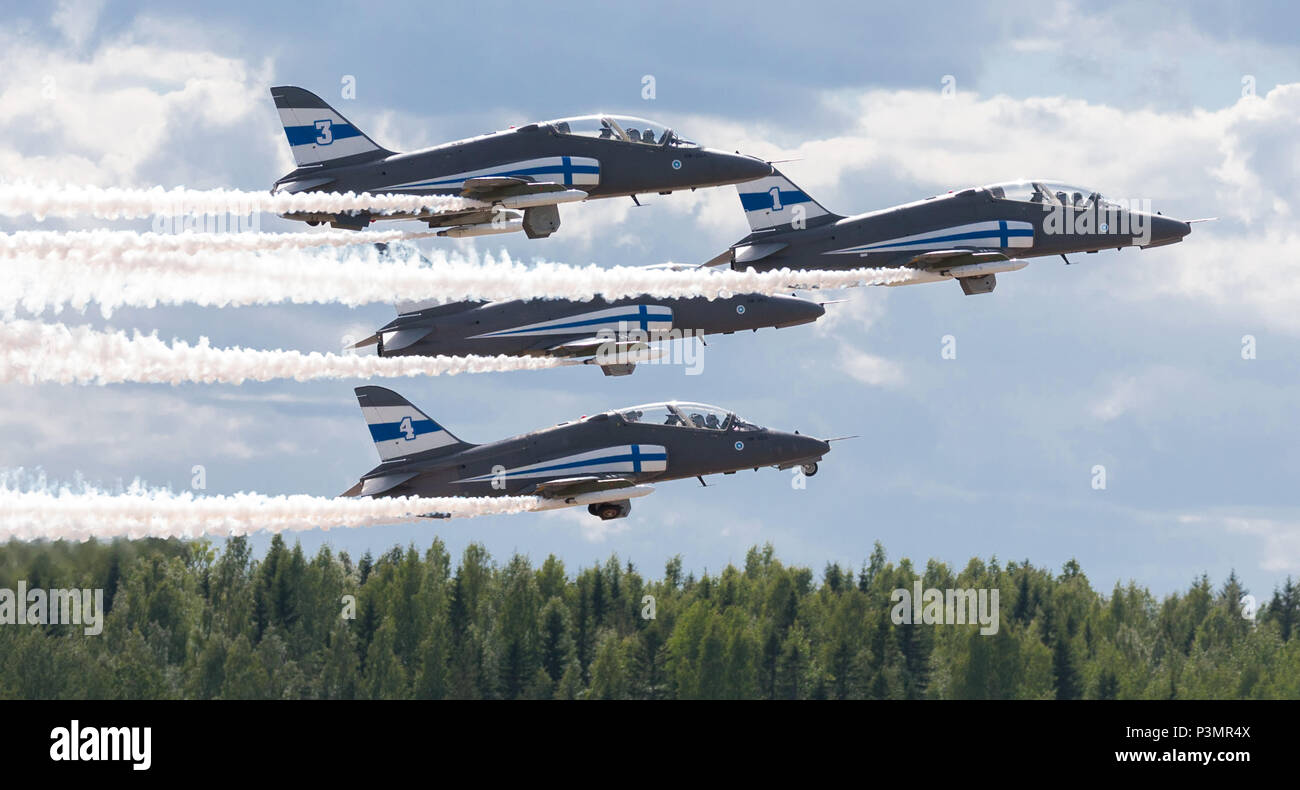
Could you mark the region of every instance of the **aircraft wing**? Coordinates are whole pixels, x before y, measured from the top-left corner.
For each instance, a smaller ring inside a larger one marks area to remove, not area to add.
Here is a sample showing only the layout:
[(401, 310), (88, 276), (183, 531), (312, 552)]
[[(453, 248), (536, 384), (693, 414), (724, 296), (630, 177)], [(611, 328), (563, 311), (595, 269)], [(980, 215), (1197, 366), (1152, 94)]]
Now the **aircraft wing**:
[(701, 268), (733, 263), (746, 264), (761, 260), (789, 247), (789, 242), (771, 242), (769, 243), (739, 243), (700, 265)]
[(581, 494), (606, 491), (632, 487), (636, 485), (633, 481), (619, 477), (582, 476), (545, 481), (538, 483), (531, 492), (534, 495), (549, 499), (566, 499)]
[(1011, 259), (1001, 252), (980, 250), (961, 249), (927, 251), (920, 253), (907, 260), (903, 265), (926, 269), (947, 269), (952, 267), (973, 264), (1007, 261)]
[[(421, 215), (421, 219), (429, 224), (431, 228), (489, 224), (495, 220), (504, 221), (518, 219), (521, 215), (512, 211), (499, 215), (491, 209), (481, 208), (474, 208), (451, 211), (442, 211)], [(473, 196), (477, 199), (488, 199), (477, 196)]]
[[(520, 203), (519, 207), (530, 205), (542, 205), (547, 202), (543, 199), (527, 199), (523, 196), (540, 196), (555, 192), (556, 202), (570, 202), (585, 198), (587, 193), (559, 183), (532, 181), (517, 177), (506, 176), (504, 177), (482, 177), (470, 178), (466, 180), (460, 193), (462, 197), (493, 203), (512, 200)], [(507, 208), (517, 207), (511, 205)]]
[(599, 351), (610, 353), (624, 354), (649, 349), (648, 344), (642, 341), (624, 340), (617, 340), (610, 337), (591, 336), (574, 339), (560, 344), (551, 344), (547, 340), (538, 346), (543, 350), (554, 356), (579, 356), (595, 354)]

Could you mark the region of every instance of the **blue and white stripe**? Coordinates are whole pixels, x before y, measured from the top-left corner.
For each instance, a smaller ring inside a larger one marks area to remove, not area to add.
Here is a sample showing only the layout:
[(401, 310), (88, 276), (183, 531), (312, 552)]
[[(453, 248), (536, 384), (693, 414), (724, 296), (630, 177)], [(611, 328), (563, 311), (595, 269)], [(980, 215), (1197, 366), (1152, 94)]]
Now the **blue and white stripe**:
[(751, 229), (756, 231), (791, 224), (797, 219), (804, 221), (824, 216), (829, 213), (809, 195), (778, 172), (771, 176), (737, 185), (741, 202)]
[(1033, 246), (1034, 227), (1030, 222), (1010, 220), (992, 220), (953, 226), (925, 232), (831, 251), (826, 254), (855, 254), (864, 256), (874, 253), (886, 253), (960, 248), (989, 249), (1027, 248)]
[(379, 150), (362, 132), (333, 110), (328, 108), (280, 108), (278, 112), (297, 165), (304, 166), (369, 152)]
[(377, 449), (382, 460), (388, 460), (450, 445), (458, 442), (445, 429), (413, 406), (407, 404), (393, 406), (363, 407), (362, 411)]
[(531, 479), (535, 478), (558, 479), (573, 476), (616, 473), (625, 474), (635, 474), (666, 471), (667, 467), (667, 452), (665, 446), (632, 444), (604, 448), (577, 454), (563, 456), (528, 465), (453, 481), (457, 483), (474, 483), (508, 479)]
[(563, 184), (567, 186), (587, 186), (600, 184), (600, 162), (595, 158), (568, 156), (554, 156), (517, 161), (482, 169), (387, 185), (386, 189), (398, 189), (411, 191), (460, 190), (467, 180), (474, 178), (501, 177), (523, 178), (533, 182)]
[(673, 325), (673, 312), (670, 307), (650, 304), (636, 304), (587, 312), (541, 322), (509, 328), (472, 336), (471, 339), (560, 335), (594, 335), (611, 332), (620, 337), (634, 330), (646, 333), (669, 331)]

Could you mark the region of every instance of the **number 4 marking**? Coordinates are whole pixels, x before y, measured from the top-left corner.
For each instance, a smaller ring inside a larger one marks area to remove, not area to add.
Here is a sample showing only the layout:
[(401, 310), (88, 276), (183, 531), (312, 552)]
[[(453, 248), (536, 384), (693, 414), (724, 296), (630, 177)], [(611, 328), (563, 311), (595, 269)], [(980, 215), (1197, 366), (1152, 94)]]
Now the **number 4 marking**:
[(405, 416), (399, 424), (399, 430), (404, 436), (406, 441), (410, 441), (414, 439), (416, 434), (415, 433), (410, 416)]

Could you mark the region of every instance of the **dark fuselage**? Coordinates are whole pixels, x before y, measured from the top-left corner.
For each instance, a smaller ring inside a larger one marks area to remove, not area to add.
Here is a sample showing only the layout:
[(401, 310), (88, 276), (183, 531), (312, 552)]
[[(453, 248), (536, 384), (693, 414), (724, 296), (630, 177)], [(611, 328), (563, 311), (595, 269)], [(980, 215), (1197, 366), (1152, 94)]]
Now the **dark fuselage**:
[(725, 333), (769, 327), (786, 327), (816, 321), (825, 311), (819, 303), (795, 297), (749, 294), (711, 300), (702, 297), (657, 299), (640, 297), (612, 300), (597, 298), (587, 301), (553, 300), (524, 300), (446, 305), (402, 315), (381, 330), (380, 356), (425, 355), (570, 355), (583, 353), (564, 344), (598, 335), (622, 339), (637, 331), (643, 339), (669, 338), (700, 334)]
[[(582, 190), (591, 199), (735, 184), (771, 173), (770, 165), (756, 158), (694, 146), (654, 145), (560, 133), (546, 125), (532, 124), (517, 129), (481, 136), (408, 153), (377, 152), (329, 163), (322, 167), (302, 167), (277, 180), (275, 190), (437, 195), (462, 195), (470, 178), (517, 178), (538, 182), (551, 182)], [(329, 219), (331, 215), (296, 214), (295, 219)], [(386, 219), (410, 218), (408, 214), (389, 214)], [(490, 202), (495, 196), (488, 192), (482, 197)]]
[[(757, 428), (743, 429), (734, 426), (724, 430), (687, 426), (630, 422), (615, 411), (488, 444), (468, 446), (451, 454), (432, 453), (387, 461), (367, 474), (364, 478), (416, 473), (410, 480), (383, 492), (381, 496), (498, 496), (530, 494), (540, 482), (586, 475), (616, 475), (638, 484), (733, 472), (743, 469), (814, 462), (830, 451), (827, 443), (812, 437)], [(609, 450), (610, 464), (582, 460), (583, 455), (599, 454)], [(556, 468), (533, 473), (526, 470), (537, 466)]]
[[(1188, 223), (1159, 215), (1104, 204), (1057, 206), (995, 197), (987, 188), (975, 188), (852, 217), (821, 217), (799, 230), (788, 225), (753, 234), (737, 244), (733, 268), (763, 271), (780, 268), (843, 269), (913, 265), (915, 257), (927, 251), (961, 249), (998, 251), (1010, 258), (1049, 256), (1131, 246), (1153, 247), (1178, 242), (1190, 231)], [(754, 247), (746, 261), (745, 246)]]

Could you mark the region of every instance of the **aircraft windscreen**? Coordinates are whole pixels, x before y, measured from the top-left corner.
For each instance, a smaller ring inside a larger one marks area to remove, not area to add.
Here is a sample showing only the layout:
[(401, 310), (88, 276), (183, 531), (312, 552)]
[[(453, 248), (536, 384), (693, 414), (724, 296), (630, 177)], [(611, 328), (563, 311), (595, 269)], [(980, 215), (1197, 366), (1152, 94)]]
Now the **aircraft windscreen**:
[(697, 147), (695, 143), (681, 138), (672, 130), (660, 124), (644, 119), (627, 116), (584, 116), (564, 119), (548, 122), (548, 126), (560, 134), (584, 136), (648, 145), (667, 145), (681, 147)]
[(995, 198), (1015, 201), (1067, 206), (1083, 206), (1095, 202), (1105, 202), (1103, 197), (1094, 190), (1052, 181), (1021, 181), (989, 185), (984, 188)]
[[(706, 429), (723, 431), (731, 427), (733, 416), (727, 411), (718, 407), (695, 403), (661, 403), (633, 407), (620, 412), (623, 419), (630, 423), (637, 423)], [(744, 423), (747, 430), (753, 430), (754, 426)]]

